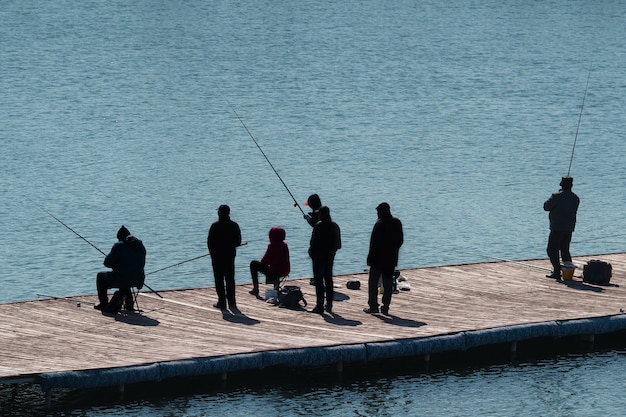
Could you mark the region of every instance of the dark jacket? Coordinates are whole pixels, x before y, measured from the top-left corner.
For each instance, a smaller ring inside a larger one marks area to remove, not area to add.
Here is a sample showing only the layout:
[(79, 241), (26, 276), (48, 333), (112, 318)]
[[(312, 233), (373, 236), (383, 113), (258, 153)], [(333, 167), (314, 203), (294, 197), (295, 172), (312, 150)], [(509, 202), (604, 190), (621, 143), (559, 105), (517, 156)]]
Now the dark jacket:
[(236, 255), (236, 248), (241, 245), (241, 232), (238, 224), (230, 219), (229, 217), (224, 217), (213, 223), (210, 228), (207, 239), (207, 244), (209, 253), (212, 258), (215, 259), (225, 260), (234, 258)]
[(309, 255), (314, 261), (331, 261), (334, 259), (336, 251), (341, 248), (341, 236), (339, 226), (328, 217), (319, 221), (318, 221), (313, 230), (310, 242)]
[(284, 242), (286, 235), (285, 229), (278, 227), (272, 227), (269, 232), (269, 238), (270, 242), (267, 247), (266, 251), (260, 262), (265, 265), (267, 265), (271, 274), (275, 276), (282, 277), (287, 276), (290, 272), (290, 267), (289, 250), (286, 242)]
[(376, 222), (373, 228), (371, 235), (369, 251), (367, 258), (367, 265), (385, 271), (394, 270), (398, 262), (399, 250), (403, 243), (403, 233), (402, 224), (400, 220), (389, 213), (384, 213)]
[(104, 266), (111, 268), (113, 273), (117, 276), (120, 282), (124, 285), (140, 288), (143, 286), (145, 278), (144, 270), (146, 255), (146, 250), (141, 240), (138, 239), (131, 235), (127, 237), (125, 241), (119, 241), (114, 244), (109, 254), (104, 258)]
[(550, 230), (555, 231), (573, 232), (575, 228), (577, 212), (580, 200), (578, 196), (570, 190), (565, 189), (551, 195), (549, 199), (544, 204), (544, 210), (549, 212)]

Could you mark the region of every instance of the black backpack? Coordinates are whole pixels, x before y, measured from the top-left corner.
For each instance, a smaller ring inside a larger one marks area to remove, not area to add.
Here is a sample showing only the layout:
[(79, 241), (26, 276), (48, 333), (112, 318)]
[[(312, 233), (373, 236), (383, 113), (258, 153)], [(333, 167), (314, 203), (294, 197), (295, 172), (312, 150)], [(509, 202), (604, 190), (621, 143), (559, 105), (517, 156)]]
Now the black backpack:
[(612, 274), (612, 264), (599, 260), (590, 260), (583, 267), (583, 282), (599, 285), (607, 285), (610, 281)]
[(296, 310), (304, 308), (300, 304), (302, 301), (306, 307), (307, 303), (300, 288), (296, 286), (286, 286), (279, 290), (278, 297), (279, 303), (279, 307), (283, 307)]
[(119, 291), (115, 291), (111, 299), (104, 309), (104, 312), (110, 314), (116, 314), (121, 312), (123, 305), (125, 296)]

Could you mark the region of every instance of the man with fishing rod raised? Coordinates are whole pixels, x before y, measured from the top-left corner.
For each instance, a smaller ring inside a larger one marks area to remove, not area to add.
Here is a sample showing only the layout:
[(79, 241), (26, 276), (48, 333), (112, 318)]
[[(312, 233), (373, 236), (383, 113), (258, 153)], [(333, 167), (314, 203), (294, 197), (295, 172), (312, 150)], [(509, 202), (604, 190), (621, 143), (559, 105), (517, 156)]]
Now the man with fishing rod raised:
[(548, 200), (544, 202), (544, 210), (549, 212), (550, 231), (547, 248), (547, 253), (553, 268), (552, 272), (545, 277), (556, 279), (561, 279), (561, 267), (560, 258), (564, 262), (571, 262), (570, 245), (572, 234), (575, 228), (577, 211), (579, 205), (580, 199), (572, 190), (573, 182), (573, 178), (569, 176), (564, 176), (560, 183), (561, 189), (557, 192), (552, 194)]
[(111, 288), (119, 288), (118, 295), (114, 295), (114, 299), (123, 301), (126, 311), (133, 311), (134, 305), (131, 287), (142, 288), (144, 284), (145, 276), (144, 270), (146, 258), (146, 250), (141, 240), (134, 237), (126, 227), (122, 225), (117, 233), (118, 242), (114, 244), (110, 252), (104, 259), (104, 265), (113, 271), (98, 272), (96, 282), (99, 304), (93, 307), (107, 313), (117, 313), (121, 307), (121, 303), (117, 305), (113, 301), (109, 302), (107, 290)]

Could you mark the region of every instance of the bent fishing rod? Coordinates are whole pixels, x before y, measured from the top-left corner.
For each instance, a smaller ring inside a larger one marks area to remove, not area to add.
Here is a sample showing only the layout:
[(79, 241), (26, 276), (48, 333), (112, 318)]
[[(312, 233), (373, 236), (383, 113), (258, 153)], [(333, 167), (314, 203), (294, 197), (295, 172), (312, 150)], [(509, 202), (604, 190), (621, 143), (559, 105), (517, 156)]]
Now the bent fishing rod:
[(590, 66), (590, 67), (586, 84), (586, 86), (583, 98), (580, 112), (578, 122), (576, 133), (571, 156), (567, 173), (567, 177), (568, 175), (569, 177), (572, 164), (575, 149), (580, 126), (586, 97), (588, 86), (592, 68), (592, 66)]
[(281, 177), (271, 162), (250, 131), (246, 125), (243, 120), (229, 101), (220, 89), (218, 88), (219, 91), (224, 100), (230, 108), (246, 131), (252, 140), (272, 169), (278, 178), (293, 200), (294, 202), (294, 207), (297, 207), (302, 213), (306, 219), (306, 215), (305, 213)]
[[(100, 249), (88, 240), (62, 221), (47, 210), (41, 206), (33, 202), (36, 205), (45, 212), (73, 233), (91, 246), (99, 252), (106, 257), (106, 254)], [(152, 292), (161, 298), (164, 298), (160, 294), (144, 282), (144, 286)]]
[[(185, 263), (193, 261), (210, 255), (209, 253), (205, 253), (205, 254), (188, 259), (168, 266), (161, 268), (157, 270), (146, 273), (146, 276), (152, 274), (177, 266), (181, 265)], [(245, 242), (237, 246), (243, 246), (248, 244), (247, 240), (246, 242)]]

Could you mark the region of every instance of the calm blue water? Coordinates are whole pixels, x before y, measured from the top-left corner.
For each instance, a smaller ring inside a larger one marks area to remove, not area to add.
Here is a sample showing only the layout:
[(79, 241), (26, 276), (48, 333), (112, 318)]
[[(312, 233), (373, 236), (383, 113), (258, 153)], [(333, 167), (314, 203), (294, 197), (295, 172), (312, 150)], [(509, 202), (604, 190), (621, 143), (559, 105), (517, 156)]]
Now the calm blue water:
[[(318, 193), (343, 231), (343, 246), (336, 260), (336, 274), (363, 271), (376, 204), (386, 200), (404, 224), (406, 237), (400, 260), (401, 268), (502, 258), (523, 259), (544, 257), (548, 225), (542, 204), (568, 170), (589, 70), (591, 74), (571, 169), (575, 189), (582, 201), (572, 250), (575, 255), (626, 250), (626, 163), (626, 69), (626, 9), (620, 0), (522, 1), (321, 1), (309, 3), (285, 1), (54, 1), (4, 1), (0, 10), (0, 168), (0, 263), (0, 302), (38, 298), (38, 294), (63, 295), (95, 292), (95, 275), (102, 267), (100, 253), (57, 221), (54, 216), (102, 251), (108, 252), (122, 223), (147, 244), (148, 273), (206, 253), (207, 230), (220, 204), (229, 204), (248, 244), (237, 253), (238, 282), (250, 282), (246, 265), (263, 254), (271, 225), (285, 226), (292, 257), (292, 277), (311, 276), (307, 250), (310, 230), (290, 196), (236, 116), (234, 108), (301, 206), (311, 192)], [(155, 290), (212, 285), (209, 257), (148, 275), (147, 283)], [(345, 388), (338, 395), (359, 396), (359, 391)]]

